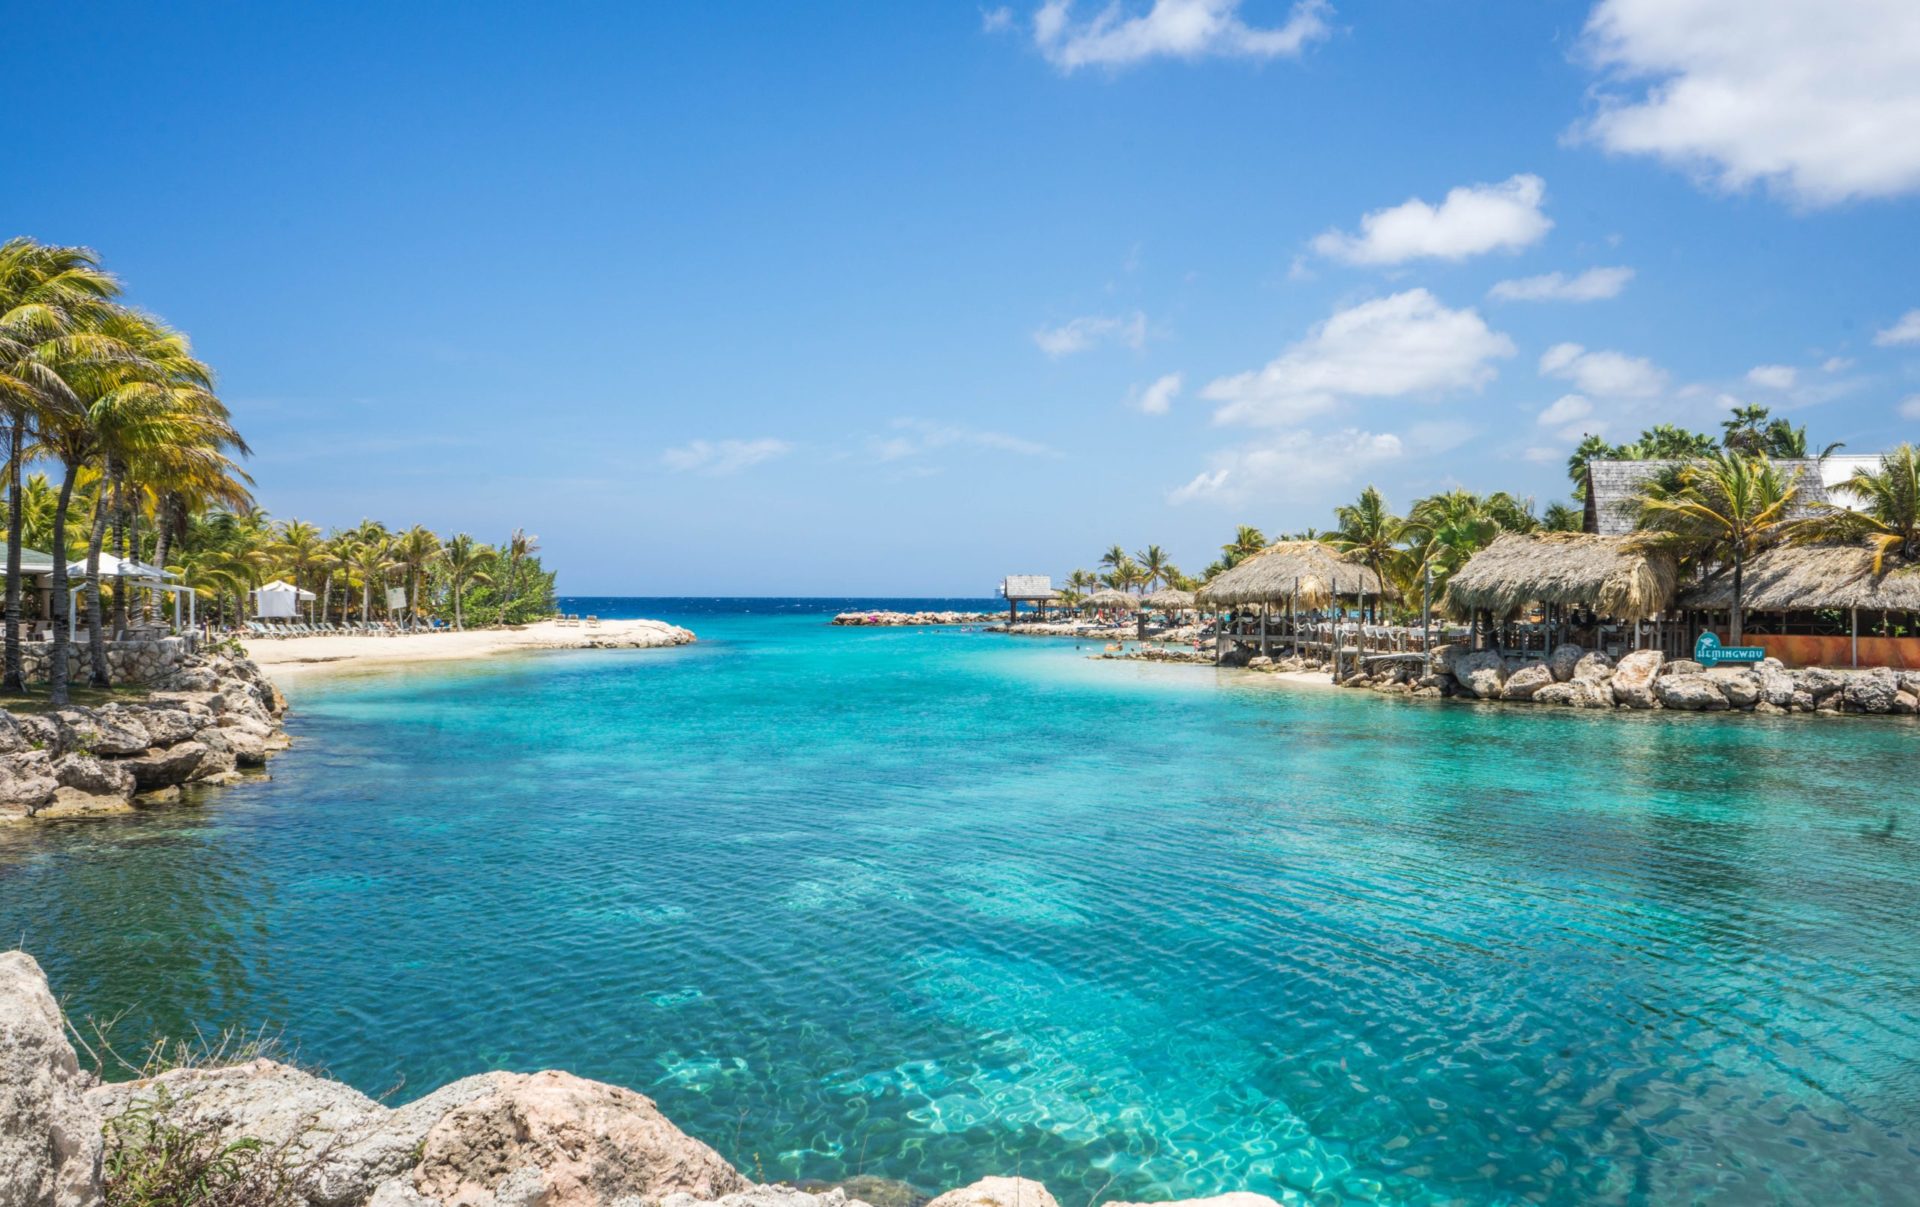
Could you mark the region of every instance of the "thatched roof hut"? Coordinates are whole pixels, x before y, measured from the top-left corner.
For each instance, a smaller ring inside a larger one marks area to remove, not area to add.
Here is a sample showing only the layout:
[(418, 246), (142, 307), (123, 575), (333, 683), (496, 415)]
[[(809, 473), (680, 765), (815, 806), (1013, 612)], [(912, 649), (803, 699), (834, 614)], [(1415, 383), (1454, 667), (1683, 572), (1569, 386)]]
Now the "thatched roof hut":
[[(1748, 611), (1880, 610), (1920, 612), (1920, 566), (1888, 561), (1884, 574), (1872, 574), (1872, 552), (1864, 547), (1847, 545), (1777, 546), (1746, 563), (1742, 569), (1743, 607)], [(1712, 611), (1729, 611), (1733, 606), (1733, 576), (1729, 567), (1681, 595), (1681, 607)]]
[(1197, 592), (1197, 604), (1208, 607), (1286, 602), (1297, 595), (1297, 605), (1308, 609), (1324, 607), (1335, 598), (1393, 598), (1397, 593), (1370, 568), (1350, 560), (1325, 542), (1300, 540), (1277, 543), (1245, 558), (1207, 583)]
[(1101, 590), (1081, 600), (1080, 607), (1131, 612), (1139, 610), (1140, 598), (1128, 593), (1109, 588)]
[(1174, 588), (1163, 588), (1144, 596), (1138, 602), (1143, 609), (1163, 611), (1182, 611), (1192, 609), (1195, 605), (1195, 593)]
[(1626, 537), (1560, 532), (1540, 532), (1504, 535), (1474, 555), (1448, 582), (1444, 604), (1453, 615), (1465, 617), (1483, 608), (1499, 618), (1512, 615), (1531, 603), (1589, 607), (1599, 615), (1638, 622), (1666, 610), (1675, 595), (1678, 569), (1670, 556), (1659, 552), (1634, 550)]

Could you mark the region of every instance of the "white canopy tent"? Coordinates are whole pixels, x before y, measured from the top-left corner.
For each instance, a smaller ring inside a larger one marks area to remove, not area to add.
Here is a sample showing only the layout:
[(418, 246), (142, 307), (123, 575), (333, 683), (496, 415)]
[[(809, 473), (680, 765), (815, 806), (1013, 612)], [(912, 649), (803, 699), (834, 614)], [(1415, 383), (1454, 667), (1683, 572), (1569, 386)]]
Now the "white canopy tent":
[(254, 591), (254, 614), (256, 618), (267, 619), (291, 618), (297, 615), (297, 604), (316, 600), (315, 594), (280, 580), (274, 580), (263, 585)]
[[(99, 556), (98, 569), (101, 578), (115, 578), (122, 588), (129, 586), (153, 591), (162, 591), (174, 595), (175, 628), (181, 627), (181, 602), (183, 595), (187, 605), (186, 627), (191, 628), (195, 620), (195, 596), (192, 588), (166, 580), (181, 577), (178, 571), (153, 567), (130, 559), (123, 559), (103, 551)], [(85, 559), (69, 563), (67, 572), (71, 579), (80, 581), (69, 589), (69, 639), (77, 638), (79, 593), (85, 589), (88, 569)]]

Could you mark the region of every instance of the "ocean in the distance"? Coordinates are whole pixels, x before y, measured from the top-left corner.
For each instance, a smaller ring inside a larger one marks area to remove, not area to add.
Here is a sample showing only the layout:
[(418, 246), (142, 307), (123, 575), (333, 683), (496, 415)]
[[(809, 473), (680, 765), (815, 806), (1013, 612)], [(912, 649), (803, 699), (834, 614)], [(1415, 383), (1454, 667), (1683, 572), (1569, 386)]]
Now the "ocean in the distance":
[(400, 1101), (477, 1070), (556, 1067), (638, 1088), (754, 1178), (895, 1177), (932, 1192), (997, 1172), (1043, 1179), (1067, 1207), (1248, 1189), (1310, 1203), (1897, 1203), (1920, 1196), (1920, 727), (1902, 719), (1825, 721), (1466, 707), (1297, 688), (1210, 669), (1092, 661), (1074, 642), (967, 632), (828, 628), (841, 607), (993, 607), (992, 601), (569, 600), (566, 611), (684, 622), (703, 638), (685, 649), (541, 654), (289, 683), (296, 746), (261, 780), (210, 797), (203, 807), (0, 832), (0, 932), (39, 956), (74, 1015), (120, 1015), (119, 1036), (267, 1023), (333, 1075)]

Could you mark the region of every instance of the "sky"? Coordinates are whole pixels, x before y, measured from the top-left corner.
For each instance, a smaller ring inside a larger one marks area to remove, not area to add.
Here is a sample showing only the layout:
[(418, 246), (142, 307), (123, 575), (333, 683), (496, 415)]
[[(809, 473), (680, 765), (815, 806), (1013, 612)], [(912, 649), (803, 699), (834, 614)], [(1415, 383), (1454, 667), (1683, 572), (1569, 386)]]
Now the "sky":
[(986, 595), (1006, 573), (1066, 573), (1113, 545), (1158, 544), (1195, 572), (1246, 522), (1272, 533), (1330, 526), (1332, 508), (1374, 483), (1395, 507), (1451, 487), (1565, 499), (1567, 454), (1587, 431), (1621, 441), (1663, 420), (1714, 432), (1732, 404), (1759, 403), (1856, 453), (1920, 438), (1920, 11), (1911, 0), (1375, 0), (1028, 0), (1011, 4), (846, 2), (818, 4), (7, 5), (14, 122), (0, 181), (0, 233), (93, 247), (137, 302), (190, 333), (250, 443), (258, 501), (272, 516), (346, 527), (366, 518), (498, 540), (525, 527), (569, 594)]

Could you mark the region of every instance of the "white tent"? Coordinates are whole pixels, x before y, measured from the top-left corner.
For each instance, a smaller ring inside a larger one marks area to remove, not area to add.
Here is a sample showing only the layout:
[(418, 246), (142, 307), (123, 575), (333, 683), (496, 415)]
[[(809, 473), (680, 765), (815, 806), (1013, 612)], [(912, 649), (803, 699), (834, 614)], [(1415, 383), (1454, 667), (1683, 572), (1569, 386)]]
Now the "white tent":
[[(166, 580), (181, 577), (179, 571), (154, 567), (129, 559), (122, 559), (103, 551), (98, 557), (98, 574), (102, 581), (113, 579), (121, 586), (170, 593), (174, 598), (176, 627), (181, 623), (180, 606), (184, 597), (187, 607), (186, 626), (192, 628), (195, 599), (192, 588)], [(70, 563), (67, 568), (69, 580), (75, 583), (69, 589), (69, 637), (77, 637), (79, 617), (78, 595), (85, 589), (88, 568), (85, 558)]]
[(290, 618), (296, 616), (298, 603), (313, 601), (316, 597), (313, 593), (280, 580), (275, 580), (265, 584), (254, 592), (255, 600), (254, 615), (259, 618)]
[[(170, 568), (164, 570), (130, 559), (122, 559), (104, 551), (99, 555), (98, 570), (102, 578), (123, 576), (136, 579), (157, 580), (167, 577), (180, 577), (180, 572)], [(68, 567), (68, 576), (83, 577), (88, 572), (85, 558), (71, 563)]]

